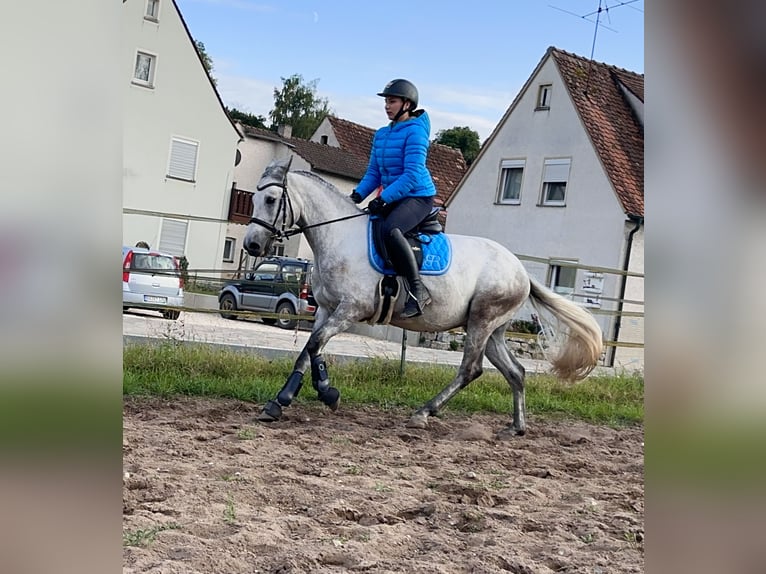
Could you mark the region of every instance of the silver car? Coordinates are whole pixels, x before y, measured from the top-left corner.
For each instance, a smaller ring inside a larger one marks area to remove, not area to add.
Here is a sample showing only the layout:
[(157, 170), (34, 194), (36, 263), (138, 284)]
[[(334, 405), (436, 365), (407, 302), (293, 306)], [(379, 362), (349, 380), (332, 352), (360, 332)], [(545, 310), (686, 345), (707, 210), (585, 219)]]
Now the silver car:
[(183, 280), (178, 261), (173, 255), (138, 247), (122, 247), (123, 274), (123, 312), (131, 307), (135, 308), (154, 309), (159, 310), (166, 319), (176, 320), (180, 315), (180, 310), (184, 304)]

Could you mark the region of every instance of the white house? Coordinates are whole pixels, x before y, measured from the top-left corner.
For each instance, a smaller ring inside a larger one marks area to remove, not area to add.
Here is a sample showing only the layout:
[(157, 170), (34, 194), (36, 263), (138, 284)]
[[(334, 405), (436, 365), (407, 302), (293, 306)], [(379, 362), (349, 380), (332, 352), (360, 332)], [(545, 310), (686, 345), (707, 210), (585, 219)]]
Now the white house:
[[(529, 272), (560, 293), (590, 308), (600, 323), (607, 341), (643, 344), (643, 236), (644, 232), (643, 143), (643, 75), (587, 59), (550, 47), (485, 144), (447, 204), (449, 209), (448, 232), (484, 236), (496, 240), (521, 257)], [(608, 349), (606, 364), (633, 369), (643, 369), (643, 347), (626, 346)]]
[(124, 102), (123, 243), (131, 245), (142, 239), (155, 248), (188, 258), (190, 269), (213, 269), (219, 266), (224, 247), (231, 187), (240, 135), (228, 116), (214, 85), (205, 70), (188, 29), (174, 0), (128, 0), (123, 2), (123, 58)]

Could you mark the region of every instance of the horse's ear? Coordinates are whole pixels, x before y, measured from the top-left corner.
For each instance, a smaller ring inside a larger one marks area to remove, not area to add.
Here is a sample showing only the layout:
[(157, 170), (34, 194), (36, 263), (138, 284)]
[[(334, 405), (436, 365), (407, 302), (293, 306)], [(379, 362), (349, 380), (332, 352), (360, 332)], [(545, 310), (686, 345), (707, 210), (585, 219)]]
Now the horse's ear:
[(284, 159), (274, 158), (269, 164), (265, 170), (259, 183), (256, 189), (261, 190), (266, 187), (280, 184), (284, 185), (293, 159), (292, 154), (288, 158)]

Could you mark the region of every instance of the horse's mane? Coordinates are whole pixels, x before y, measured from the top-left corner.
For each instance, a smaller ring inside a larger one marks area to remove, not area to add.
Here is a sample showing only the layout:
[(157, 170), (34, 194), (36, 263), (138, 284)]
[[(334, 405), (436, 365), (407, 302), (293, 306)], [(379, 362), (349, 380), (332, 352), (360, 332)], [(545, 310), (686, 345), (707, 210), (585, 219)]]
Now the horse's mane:
[(310, 171), (302, 170), (297, 170), (290, 173), (292, 173), (308, 177), (313, 179), (337, 194), (343, 197), (346, 195), (338, 189), (335, 185), (316, 174)]

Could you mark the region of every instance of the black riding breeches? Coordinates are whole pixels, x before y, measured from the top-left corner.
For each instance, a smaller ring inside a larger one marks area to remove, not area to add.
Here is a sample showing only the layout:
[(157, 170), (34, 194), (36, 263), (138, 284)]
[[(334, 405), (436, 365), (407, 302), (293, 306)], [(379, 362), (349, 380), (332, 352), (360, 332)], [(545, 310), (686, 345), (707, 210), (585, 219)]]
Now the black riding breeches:
[(387, 216), (381, 226), (381, 235), (385, 241), (388, 241), (390, 234), (393, 229), (398, 228), (404, 235), (416, 227), (430, 212), (433, 206), (433, 197), (407, 197), (393, 204), (392, 209)]

